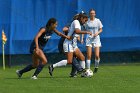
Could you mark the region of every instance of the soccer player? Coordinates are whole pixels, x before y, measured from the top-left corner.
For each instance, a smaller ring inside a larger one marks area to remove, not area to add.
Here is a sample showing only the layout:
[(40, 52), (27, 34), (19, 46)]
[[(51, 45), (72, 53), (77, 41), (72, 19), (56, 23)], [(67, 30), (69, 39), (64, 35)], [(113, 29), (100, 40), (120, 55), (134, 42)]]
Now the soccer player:
[[(92, 33), (88, 31), (81, 31), (81, 25), (85, 23), (87, 18), (87, 15), (83, 14), (79, 14), (78, 19), (79, 20), (75, 20), (72, 22), (68, 32), (68, 36), (72, 37), (71, 36), (73, 37), (77, 34), (88, 34), (92, 35)], [(75, 67), (78, 72), (82, 72), (84, 70), (82, 69), (78, 69), (78, 64), (74, 61), (72, 62), (73, 58), (73, 53), (74, 55), (73, 51), (74, 52), (73, 42), (73, 38), (72, 40), (65, 39), (64, 44), (63, 42), (63, 47), (65, 54), (66, 52), (67, 59), (67, 63), (71, 64), (71, 62), (74, 67)], [(79, 54), (78, 51), (77, 54)]]
[(36, 69), (32, 77), (30, 78), (35, 79), (37, 79), (38, 74), (41, 72), (45, 64), (47, 63), (47, 59), (43, 51), (44, 48), (48, 40), (51, 36), (54, 32), (55, 33), (60, 36), (64, 37), (68, 39), (69, 39), (71, 38), (63, 34), (56, 30), (57, 24), (57, 20), (54, 18), (50, 18), (47, 23), (46, 26), (41, 28), (31, 44), (30, 48), (30, 52), (32, 55), (32, 57), (33, 63), (20, 70), (17, 70), (16, 72), (19, 78), (23, 75), (23, 73), (27, 72), (35, 68), (36, 68)]
[[(80, 64), (83, 69), (85, 69), (85, 58), (81, 51), (79, 49), (77, 45), (77, 40), (81, 41), (80, 40), (80, 38), (78, 34), (75, 34), (73, 37), (72, 44), (74, 51), (74, 55), (73, 62), (75, 62), (76, 60), (76, 63), (78, 58), (80, 60)], [(62, 60), (54, 64), (49, 66), (49, 72), (52, 77), (52, 73), (54, 69), (54, 68), (64, 66), (68, 65), (67, 64), (67, 60)], [(65, 38), (61, 37), (58, 47), (59, 50), (62, 54), (63, 50), (63, 47), (62, 46)], [(64, 31), (66, 36), (67, 35), (69, 28), (69, 26), (63, 28), (63, 33)], [(70, 77), (74, 77), (76, 72), (74, 71), (73, 70), (70, 74)], [(75, 15), (73, 19), (74, 20), (76, 20), (78, 17), (78, 15)]]
[(99, 36), (102, 31), (102, 28), (103, 26), (101, 22), (98, 18), (95, 17), (96, 13), (94, 9), (91, 9), (89, 12), (90, 17), (87, 22), (86, 25), (86, 30), (91, 32), (93, 35), (94, 36), (88, 35), (87, 34), (86, 41), (87, 56), (86, 65), (87, 63), (87, 69), (90, 69), (91, 58), (92, 54), (92, 47), (94, 48), (95, 56), (95, 63), (94, 67), (95, 65), (94, 72), (95, 74), (98, 70), (100, 59), (100, 54), (99, 56), (100, 52), (100, 49), (101, 45), (100, 36)]

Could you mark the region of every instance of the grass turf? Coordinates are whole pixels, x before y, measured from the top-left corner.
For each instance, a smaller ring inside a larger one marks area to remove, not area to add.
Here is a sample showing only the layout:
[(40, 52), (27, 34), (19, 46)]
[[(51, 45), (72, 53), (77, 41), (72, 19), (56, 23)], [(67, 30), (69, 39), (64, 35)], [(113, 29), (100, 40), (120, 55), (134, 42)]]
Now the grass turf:
[(69, 78), (69, 73), (71, 69), (70, 66), (62, 68), (56, 68), (54, 71), (54, 76), (52, 77), (49, 76), (47, 66), (43, 69), (43, 71), (39, 74), (38, 79), (39, 80), (34, 80), (30, 79), (31, 76), (34, 72), (34, 70), (31, 71), (27, 73), (25, 73), (21, 79), (17, 79), (17, 77), (15, 73), (16, 69), (20, 69), (24, 67), (17, 67), (7, 68), (5, 69), (7, 70), (3, 71), (1, 66), (0, 71), (0, 93), (73, 93), (71, 92), (76, 93), (139, 93), (140, 91), (140, 64), (126, 64), (124, 65), (101, 65), (99, 69), (99, 72), (96, 74), (91, 78), (82, 78), (79, 76), (76, 78)]

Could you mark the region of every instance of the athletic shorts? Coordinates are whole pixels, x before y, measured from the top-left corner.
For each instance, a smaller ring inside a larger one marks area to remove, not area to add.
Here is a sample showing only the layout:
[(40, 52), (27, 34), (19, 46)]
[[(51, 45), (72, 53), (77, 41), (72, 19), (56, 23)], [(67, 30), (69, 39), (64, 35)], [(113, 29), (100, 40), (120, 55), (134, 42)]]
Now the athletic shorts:
[(63, 48), (64, 52), (73, 52), (74, 50), (73, 45), (70, 43), (63, 43)]
[(99, 42), (95, 43), (97, 42), (93, 43), (86, 43), (86, 46), (89, 46), (94, 48), (97, 47), (101, 47), (101, 43)]
[[(35, 42), (33, 41), (30, 46), (30, 53), (33, 54), (34, 50), (36, 47)], [(43, 52), (43, 50), (45, 46), (41, 46), (39, 43), (39, 47)]]

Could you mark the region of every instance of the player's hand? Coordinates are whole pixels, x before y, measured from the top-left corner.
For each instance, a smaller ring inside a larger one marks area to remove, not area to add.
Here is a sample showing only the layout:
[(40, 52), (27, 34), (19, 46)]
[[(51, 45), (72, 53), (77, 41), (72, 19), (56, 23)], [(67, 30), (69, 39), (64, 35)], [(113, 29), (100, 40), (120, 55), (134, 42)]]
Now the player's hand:
[(92, 32), (89, 32), (88, 30), (87, 34), (92, 35)]
[(94, 34), (94, 37), (98, 36), (100, 34), (98, 32)]
[(84, 42), (84, 40), (81, 40), (81, 44), (85, 43)]
[(69, 28), (68, 27), (64, 27), (63, 30), (63, 32), (67, 32)]
[(67, 39), (70, 40), (73, 38), (70, 36), (66, 36)]

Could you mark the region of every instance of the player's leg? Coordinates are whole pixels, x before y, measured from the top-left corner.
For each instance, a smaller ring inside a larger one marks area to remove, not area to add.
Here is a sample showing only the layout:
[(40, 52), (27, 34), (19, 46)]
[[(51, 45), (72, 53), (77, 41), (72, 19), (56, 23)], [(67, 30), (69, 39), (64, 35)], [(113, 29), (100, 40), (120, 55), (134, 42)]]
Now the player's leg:
[[(83, 67), (79, 63), (77, 59), (81, 59), (83, 61), (85, 60), (84, 56), (82, 54), (78, 47), (74, 48), (74, 57), (73, 57), (73, 62), (72, 62), (72, 71), (71, 74), (73, 74), (74, 75), (76, 73), (76, 71), (81, 72), (83, 71)], [(74, 72), (75, 71), (75, 72)]]
[[(70, 72), (70, 77), (77, 77), (77, 71), (74, 65), (72, 65), (71, 74)], [(74, 60), (73, 59), (73, 61), (74, 61)]]
[(34, 79), (38, 79), (35, 77), (37, 77), (40, 72), (41, 72), (43, 68), (46, 64), (47, 63), (47, 59), (45, 55), (41, 49), (37, 50), (39, 51), (35, 51), (35, 53), (34, 53), (37, 58), (40, 59), (41, 63), (40, 62), (36, 69), (34, 73), (32, 78)]
[(34, 53), (32, 56), (33, 64), (30, 64), (26, 66), (26, 67), (20, 70), (17, 70), (16, 72), (19, 78), (21, 77), (23, 73), (27, 72), (37, 67), (39, 63), (39, 60), (35, 57)]
[(99, 65), (100, 59), (100, 47), (96, 47), (94, 48), (95, 54), (95, 63), (94, 67), (95, 65), (94, 72), (95, 73), (97, 73)]
[(68, 65), (67, 64), (67, 60), (65, 59), (66, 60), (62, 60), (54, 64), (53, 63), (53, 68), (64, 66)]
[(66, 66), (67, 64), (67, 60), (62, 60), (58, 62), (49, 66), (48, 69), (49, 69), (49, 73), (52, 77), (52, 75), (54, 68), (59, 67)]
[[(58, 62), (54, 64), (49, 66), (48, 69), (49, 67), (49, 74), (52, 76), (54, 68), (62, 66), (66, 66), (67, 64), (71, 64), (72, 62), (73, 52), (73, 48), (71, 44), (67, 44), (67, 43), (63, 45), (63, 49), (67, 57), (67, 60), (63, 60)], [(61, 49), (62, 49), (62, 48), (61, 47)]]
[[(72, 61), (77, 61), (75, 62), (79, 63), (77, 59), (81, 60), (80, 61), (80, 66), (82, 67), (79, 67), (85, 69), (85, 58), (81, 51), (80, 52), (79, 48), (75, 48), (74, 51), (74, 55), (76, 58)], [(75, 77), (77, 73), (77, 72), (76, 68), (72, 65), (72, 69), (70, 75), (72, 76), (70, 77)]]
[(89, 69), (90, 69), (91, 60), (92, 52), (92, 47), (90, 46), (85, 47), (87, 48), (87, 55), (86, 64), (86, 68)]
[(77, 60), (77, 58), (75, 57), (73, 57), (72, 65), (76, 70), (78, 73), (84, 72), (82, 71), (85, 69), (83, 69)]
[(79, 48), (76, 48), (74, 52), (74, 55), (80, 60), (80, 64), (83, 69), (85, 69), (85, 57), (82, 52), (81, 52)]

